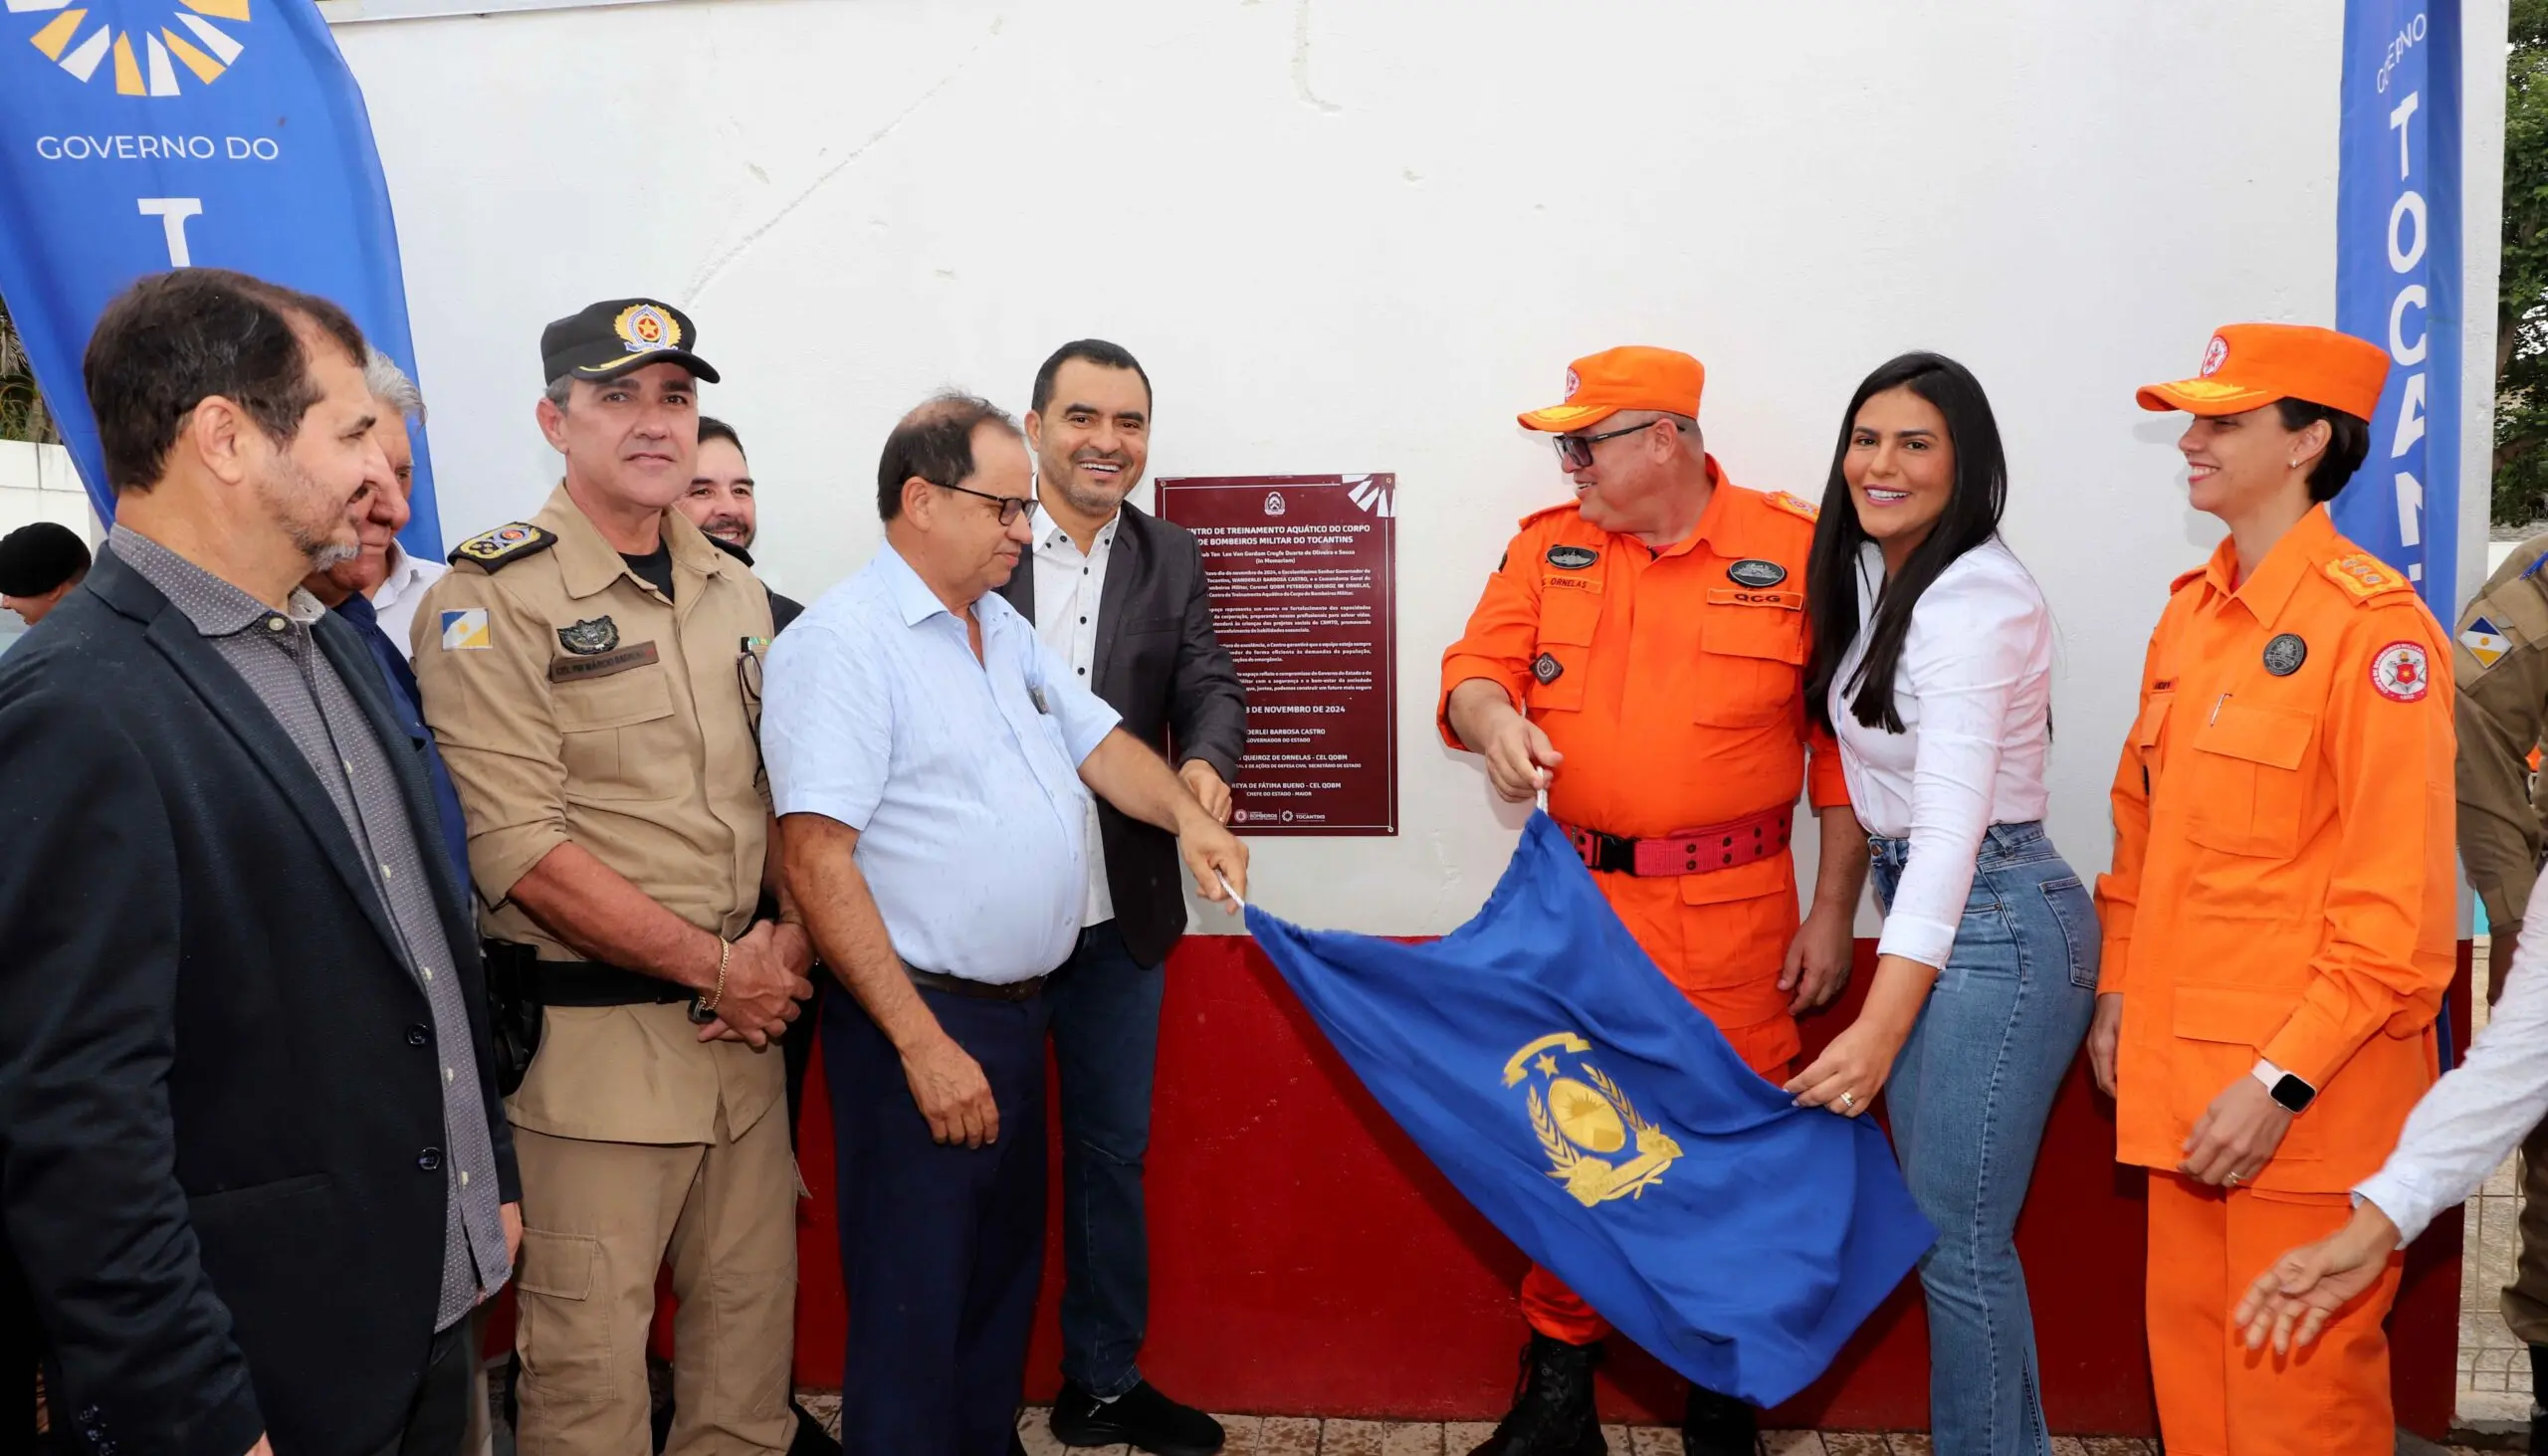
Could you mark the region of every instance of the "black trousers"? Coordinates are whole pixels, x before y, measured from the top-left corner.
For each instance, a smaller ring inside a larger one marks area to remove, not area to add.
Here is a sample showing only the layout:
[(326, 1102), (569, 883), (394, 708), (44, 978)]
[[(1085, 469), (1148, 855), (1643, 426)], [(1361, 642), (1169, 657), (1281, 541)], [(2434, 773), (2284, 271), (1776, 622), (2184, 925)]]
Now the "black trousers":
[(467, 1435), (474, 1366), (470, 1336), (476, 1321), (464, 1317), (449, 1329), (432, 1336), (423, 1376), (401, 1433), (377, 1451), (376, 1456), (457, 1456)]
[(831, 972), (817, 960), (810, 969), (809, 979), (814, 994), (804, 1003), (798, 1021), (790, 1025), (780, 1043), (791, 1146), (796, 1146), (801, 1122), (803, 1093), (818, 1032), (823, 1005), (833, 990)]
[(1006, 1003), (921, 990), (943, 1028), (980, 1065), (999, 1112), (998, 1141), (978, 1148), (937, 1144), (915, 1103), (897, 1051), (851, 995), (829, 997), (821, 1029), (838, 1153), (838, 1223), (848, 1311), (841, 1435), (846, 1456), (1008, 1456), (1014, 1446), (1026, 1352), (1041, 1272), (1048, 1164), (1045, 1091), (1047, 1011), (1043, 996)]

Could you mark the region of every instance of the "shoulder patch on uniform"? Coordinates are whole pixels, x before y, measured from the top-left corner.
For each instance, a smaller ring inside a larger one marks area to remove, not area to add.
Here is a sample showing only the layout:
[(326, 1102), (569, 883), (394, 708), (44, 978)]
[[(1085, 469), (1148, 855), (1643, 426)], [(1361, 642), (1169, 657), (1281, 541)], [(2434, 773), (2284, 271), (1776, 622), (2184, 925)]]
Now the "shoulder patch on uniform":
[(1774, 509), (1809, 521), (1818, 521), (1818, 508), (1786, 492), (1773, 492), (1765, 496), (1766, 503)]
[(2370, 669), (2372, 684), (2383, 697), (2395, 702), (2412, 703), (2420, 701), (2427, 695), (2430, 679), (2428, 656), (2422, 644), (2408, 641), (2390, 643), (2376, 655)]
[(2355, 552), (2328, 562), (2324, 568), (2327, 576), (2346, 591), (2359, 604), (2396, 592), (2413, 590), (2406, 577), (2367, 553)]
[(2179, 575), (2172, 580), (2169, 589), (2171, 596), (2193, 583), (2205, 577), (2209, 567), (2197, 567)]
[(556, 545), (559, 538), (553, 533), (535, 525), (517, 521), (466, 539), (449, 553), (451, 564), (474, 562), (491, 571)]
[(2472, 657), (2481, 673), (2509, 653), (2514, 645), (2504, 627), (2487, 615), (2479, 613), (2471, 616), (2457, 634), (2457, 641)]

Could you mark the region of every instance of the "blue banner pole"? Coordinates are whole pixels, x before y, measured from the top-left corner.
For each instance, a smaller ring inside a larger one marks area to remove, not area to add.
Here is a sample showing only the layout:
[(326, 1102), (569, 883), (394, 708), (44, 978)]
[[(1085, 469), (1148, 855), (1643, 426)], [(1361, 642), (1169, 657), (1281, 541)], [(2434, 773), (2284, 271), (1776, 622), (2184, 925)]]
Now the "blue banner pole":
[[(360, 92), (313, 0), (0, 0), (0, 292), (100, 518), (111, 521), (114, 505), (82, 381), (81, 358), (96, 318), (114, 295), (142, 275), (191, 265), (230, 268), (331, 300), (347, 310), (375, 345), (416, 376), (392, 208)], [(443, 553), (427, 442), (416, 432), (412, 521), (400, 539), (411, 552), (437, 560)]]
[(2386, 347), (2392, 363), (2363, 467), (2332, 507), (2338, 528), (2363, 547), (2408, 574), (2445, 625), (2455, 617), (2462, 335), (2460, 114), (2460, 7), (2456, 0), (2348, 0), (2344, 22), (2337, 226), (2337, 328)]

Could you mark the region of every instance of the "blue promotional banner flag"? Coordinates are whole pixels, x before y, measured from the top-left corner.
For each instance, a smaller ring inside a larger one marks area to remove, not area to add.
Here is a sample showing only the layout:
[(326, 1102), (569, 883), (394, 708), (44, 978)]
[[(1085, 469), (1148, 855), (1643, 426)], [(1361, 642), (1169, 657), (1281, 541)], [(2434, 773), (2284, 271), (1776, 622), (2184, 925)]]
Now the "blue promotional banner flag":
[(2348, 0), (2345, 11), (2340, 118), (2336, 327), (2387, 348), (2392, 366), (2362, 468), (2331, 508), (2343, 533), (2409, 576), (2444, 624), (2455, 619), (2461, 352), (2460, 8), (2456, 0)]
[(1700, 1385), (1771, 1407), (1797, 1394), (1824, 1370), (1853, 1332), (1909, 1273), (1936, 1236), (1909, 1196), (1880, 1128), (1793, 1102), (1743, 1064), (1723, 1035), (1663, 976), (1613, 913), (1552, 820), (1535, 813), (1501, 881), (1475, 920), (1436, 942), (1414, 943), (1299, 928), (1250, 906), (1248, 928), (1370, 1092), (1470, 1202), (1537, 1262), (1563, 1279), (1622, 1334)]
[[(138, 277), (176, 267), (217, 265), (324, 297), (345, 308), (376, 346), (416, 373), (390, 201), (361, 96), (313, 0), (5, 0), (0, 6), (0, 293), (100, 517), (111, 521), (113, 505), (79, 367), (88, 336), (107, 301)], [(415, 554), (438, 560), (443, 553), (426, 442), (415, 437), (414, 517), (401, 541)]]

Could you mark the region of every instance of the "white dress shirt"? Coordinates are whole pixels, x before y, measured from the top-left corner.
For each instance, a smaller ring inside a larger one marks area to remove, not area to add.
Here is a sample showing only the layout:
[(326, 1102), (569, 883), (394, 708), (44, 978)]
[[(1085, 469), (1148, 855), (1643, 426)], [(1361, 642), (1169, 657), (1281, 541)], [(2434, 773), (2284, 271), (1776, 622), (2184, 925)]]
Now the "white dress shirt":
[(450, 569), (445, 562), (414, 557), (393, 539), (389, 548), (388, 575), (369, 595), (379, 627), (400, 652), (412, 661), (414, 648), (410, 639), (413, 615), (427, 588)]
[(889, 544), (859, 573), (829, 591), (774, 642), (766, 659), (762, 743), (777, 814), (818, 813), (860, 832), (854, 853), (898, 954), (924, 970), (990, 983), (1012, 983), (1052, 972), (1076, 949), (1091, 850), (1083, 829), (1091, 799), (1077, 768), (1119, 722), (1041, 643), (1025, 619), (994, 592), (973, 603), (983, 654), (976, 661), (964, 627)]
[(1866, 544), (1859, 559), (1859, 631), (1831, 684), (1829, 706), (1853, 807), (1869, 835), (1910, 841), (1909, 856), (1880, 938), (1879, 951), (1942, 967), (1947, 963), (1971, 889), (1979, 846), (1989, 826), (2036, 821), (2044, 815), (2052, 632), (2049, 612), (2034, 581), (1996, 535), (1950, 563), (1917, 601), (1897, 666), (1893, 701), (1906, 731), (1897, 734), (1856, 722), (1844, 691), (1863, 656), (1884, 566), (1877, 546)]
[[(2469, 1198), (2548, 1113), (2548, 934), (2523, 935), (2501, 995), (2459, 1066), (2445, 1074), (2413, 1109), (2397, 1145), (2379, 1171), (2354, 1189), (2356, 1199), (2372, 1201), (2398, 1226), (2401, 1247), (2417, 1238), (2439, 1213)], [(2548, 893), (2547, 875), (2533, 894)]]
[[(1093, 692), (1092, 676), (1099, 629), (1099, 610), (1113, 538), (1121, 520), (1120, 513), (1096, 531), (1090, 551), (1082, 552), (1071, 535), (1050, 517), (1039, 502), (1032, 510), (1035, 628), (1042, 642), (1071, 669), (1075, 682)], [(1115, 918), (1095, 803), (1091, 798), (1085, 825), (1091, 865), (1082, 926), (1095, 926)]]

